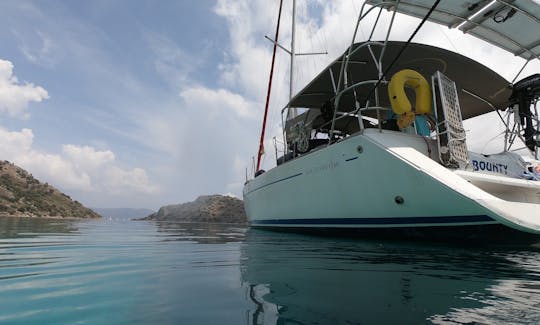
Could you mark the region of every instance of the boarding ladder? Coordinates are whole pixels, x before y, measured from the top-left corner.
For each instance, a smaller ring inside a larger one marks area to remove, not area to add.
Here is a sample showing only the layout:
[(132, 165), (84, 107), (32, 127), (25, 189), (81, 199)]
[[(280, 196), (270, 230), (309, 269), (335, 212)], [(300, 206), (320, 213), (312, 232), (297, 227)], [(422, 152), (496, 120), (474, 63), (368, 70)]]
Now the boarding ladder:
[(469, 163), (469, 157), (466, 142), (466, 134), (464, 129), (459, 100), (455, 83), (450, 79), (438, 70), (432, 77), (432, 85), (434, 108), (435, 115), (438, 122), (436, 131), (439, 153), (439, 157), (442, 164), (448, 167), (455, 168), (463, 167)]

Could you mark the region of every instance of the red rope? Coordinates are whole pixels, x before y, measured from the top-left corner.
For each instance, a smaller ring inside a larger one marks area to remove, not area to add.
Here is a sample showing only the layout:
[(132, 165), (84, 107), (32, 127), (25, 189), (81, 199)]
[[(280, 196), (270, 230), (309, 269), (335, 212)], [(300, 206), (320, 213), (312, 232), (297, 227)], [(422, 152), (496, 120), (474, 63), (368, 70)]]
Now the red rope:
[(261, 158), (264, 152), (264, 137), (266, 125), (269, 104), (271, 91), (273, 73), (274, 69), (275, 58), (279, 33), (280, 20), (281, 16), (282, 6), (283, 0), (280, 1), (280, 2), (276, 32), (274, 40), (273, 53), (270, 73), (266, 101), (265, 109), (262, 128), (259, 147), (256, 171), (258, 171), (260, 167)]

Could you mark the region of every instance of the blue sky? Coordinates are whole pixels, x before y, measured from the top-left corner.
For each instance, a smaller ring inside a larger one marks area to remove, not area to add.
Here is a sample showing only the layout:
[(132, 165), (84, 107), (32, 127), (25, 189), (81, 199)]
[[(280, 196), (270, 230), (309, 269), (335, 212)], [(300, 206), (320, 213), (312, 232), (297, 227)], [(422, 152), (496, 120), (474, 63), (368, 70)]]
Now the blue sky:
[[(135, 206), (155, 208), (162, 204), (190, 199), (199, 194), (228, 192), (226, 185), (237, 178), (223, 166), (215, 166), (222, 171), (215, 181), (201, 178), (208, 172), (194, 170), (193, 157), (204, 148), (192, 148), (192, 155), (174, 149), (175, 145), (197, 146), (197, 137), (211, 137), (219, 134), (198, 133), (196, 127), (187, 128), (194, 134), (175, 132), (174, 128), (186, 128), (186, 123), (203, 124), (207, 121), (194, 121), (191, 117), (205, 117), (198, 112), (185, 112), (196, 108), (187, 108), (180, 92), (202, 84), (212, 90), (219, 86), (219, 64), (223, 62), (228, 42), (227, 21), (214, 12), (216, 4), (212, 2), (149, 1), (145, 2), (121, 1), (62, 1), (42, 2), (4, 1), (0, 4), (1, 40), (0, 58), (11, 62), (19, 85), (29, 82), (44, 89), (48, 93), (39, 100), (29, 100), (19, 114), (1, 114), (0, 126), (14, 136), (26, 127), (33, 135), (31, 147), (25, 152), (8, 154), (6, 158), (22, 165), (44, 181), (48, 181), (90, 206)], [(92, 160), (99, 166), (94, 170), (77, 160)], [(209, 152), (219, 155), (219, 147), (208, 147)], [(209, 161), (212, 155), (201, 155)], [(201, 170), (211, 165), (202, 163)], [(98, 175), (108, 170), (111, 175)], [(169, 137), (180, 135), (185, 138), (181, 139)], [(236, 150), (232, 142), (229, 150)]]
[[(272, 46), (263, 36), (274, 34), (277, 1), (220, 0), (212, 1), (40, 1), (4, 0), (0, 2), (0, 125), (0, 159), (10, 160), (27, 169), (41, 180), (52, 184), (86, 205), (94, 207), (128, 207), (156, 209), (162, 205), (192, 200), (200, 194), (228, 193), (240, 196), (246, 168), (250, 168), (252, 156), (256, 154)], [(299, 88), (321, 69), (343, 51), (350, 40), (353, 26), (360, 4), (344, 0), (331, 2), (319, 1), (299, 1), (298, 47), (302, 51), (328, 50), (328, 56), (299, 59), (295, 89)], [(523, 61), (469, 38), (461, 41), (461, 33), (445, 32), (446, 38), (441, 38), (441, 27), (428, 25), (416, 40), (466, 53), (491, 66), (510, 80)], [(287, 56), (280, 52), (278, 59), (265, 161), (265, 168), (272, 166), (273, 150), (270, 137), (279, 134), (279, 111), (288, 97)], [(392, 39), (404, 39), (416, 26), (418, 20), (401, 17)], [(290, 9), (286, 0), (281, 39), (283, 44), (289, 44)], [(540, 71), (538, 64), (531, 64), (524, 75)]]

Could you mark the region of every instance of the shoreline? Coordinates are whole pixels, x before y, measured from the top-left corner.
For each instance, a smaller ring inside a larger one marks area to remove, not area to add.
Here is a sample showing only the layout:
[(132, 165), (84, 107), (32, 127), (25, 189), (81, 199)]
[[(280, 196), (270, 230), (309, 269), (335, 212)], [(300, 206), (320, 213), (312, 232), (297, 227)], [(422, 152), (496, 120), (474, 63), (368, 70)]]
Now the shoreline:
[(11, 215), (1, 214), (0, 212), (0, 218), (18, 218), (33, 219), (37, 219), (58, 220), (100, 220), (104, 218), (100, 217), (102, 218), (80, 218), (72, 217), (52, 216), (45, 216), (25, 215)]

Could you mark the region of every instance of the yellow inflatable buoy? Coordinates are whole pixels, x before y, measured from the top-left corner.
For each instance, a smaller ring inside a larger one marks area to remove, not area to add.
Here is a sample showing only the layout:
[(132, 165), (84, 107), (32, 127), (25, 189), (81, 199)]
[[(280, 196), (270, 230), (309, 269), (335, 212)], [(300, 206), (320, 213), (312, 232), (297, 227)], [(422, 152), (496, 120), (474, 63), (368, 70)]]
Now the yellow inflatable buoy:
[(415, 114), (412, 112), (406, 112), (401, 115), (399, 115), (397, 120), (397, 124), (400, 129), (403, 129), (409, 127), (415, 120)]
[(429, 114), (432, 110), (432, 100), (430, 87), (426, 79), (419, 72), (409, 69), (405, 69), (398, 72), (393, 75), (388, 86), (389, 99), (393, 110), (399, 117), (407, 112), (412, 112), (412, 105), (405, 92), (405, 88), (406, 86), (414, 89), (416, 98), (415, 105), (415, 114)]

